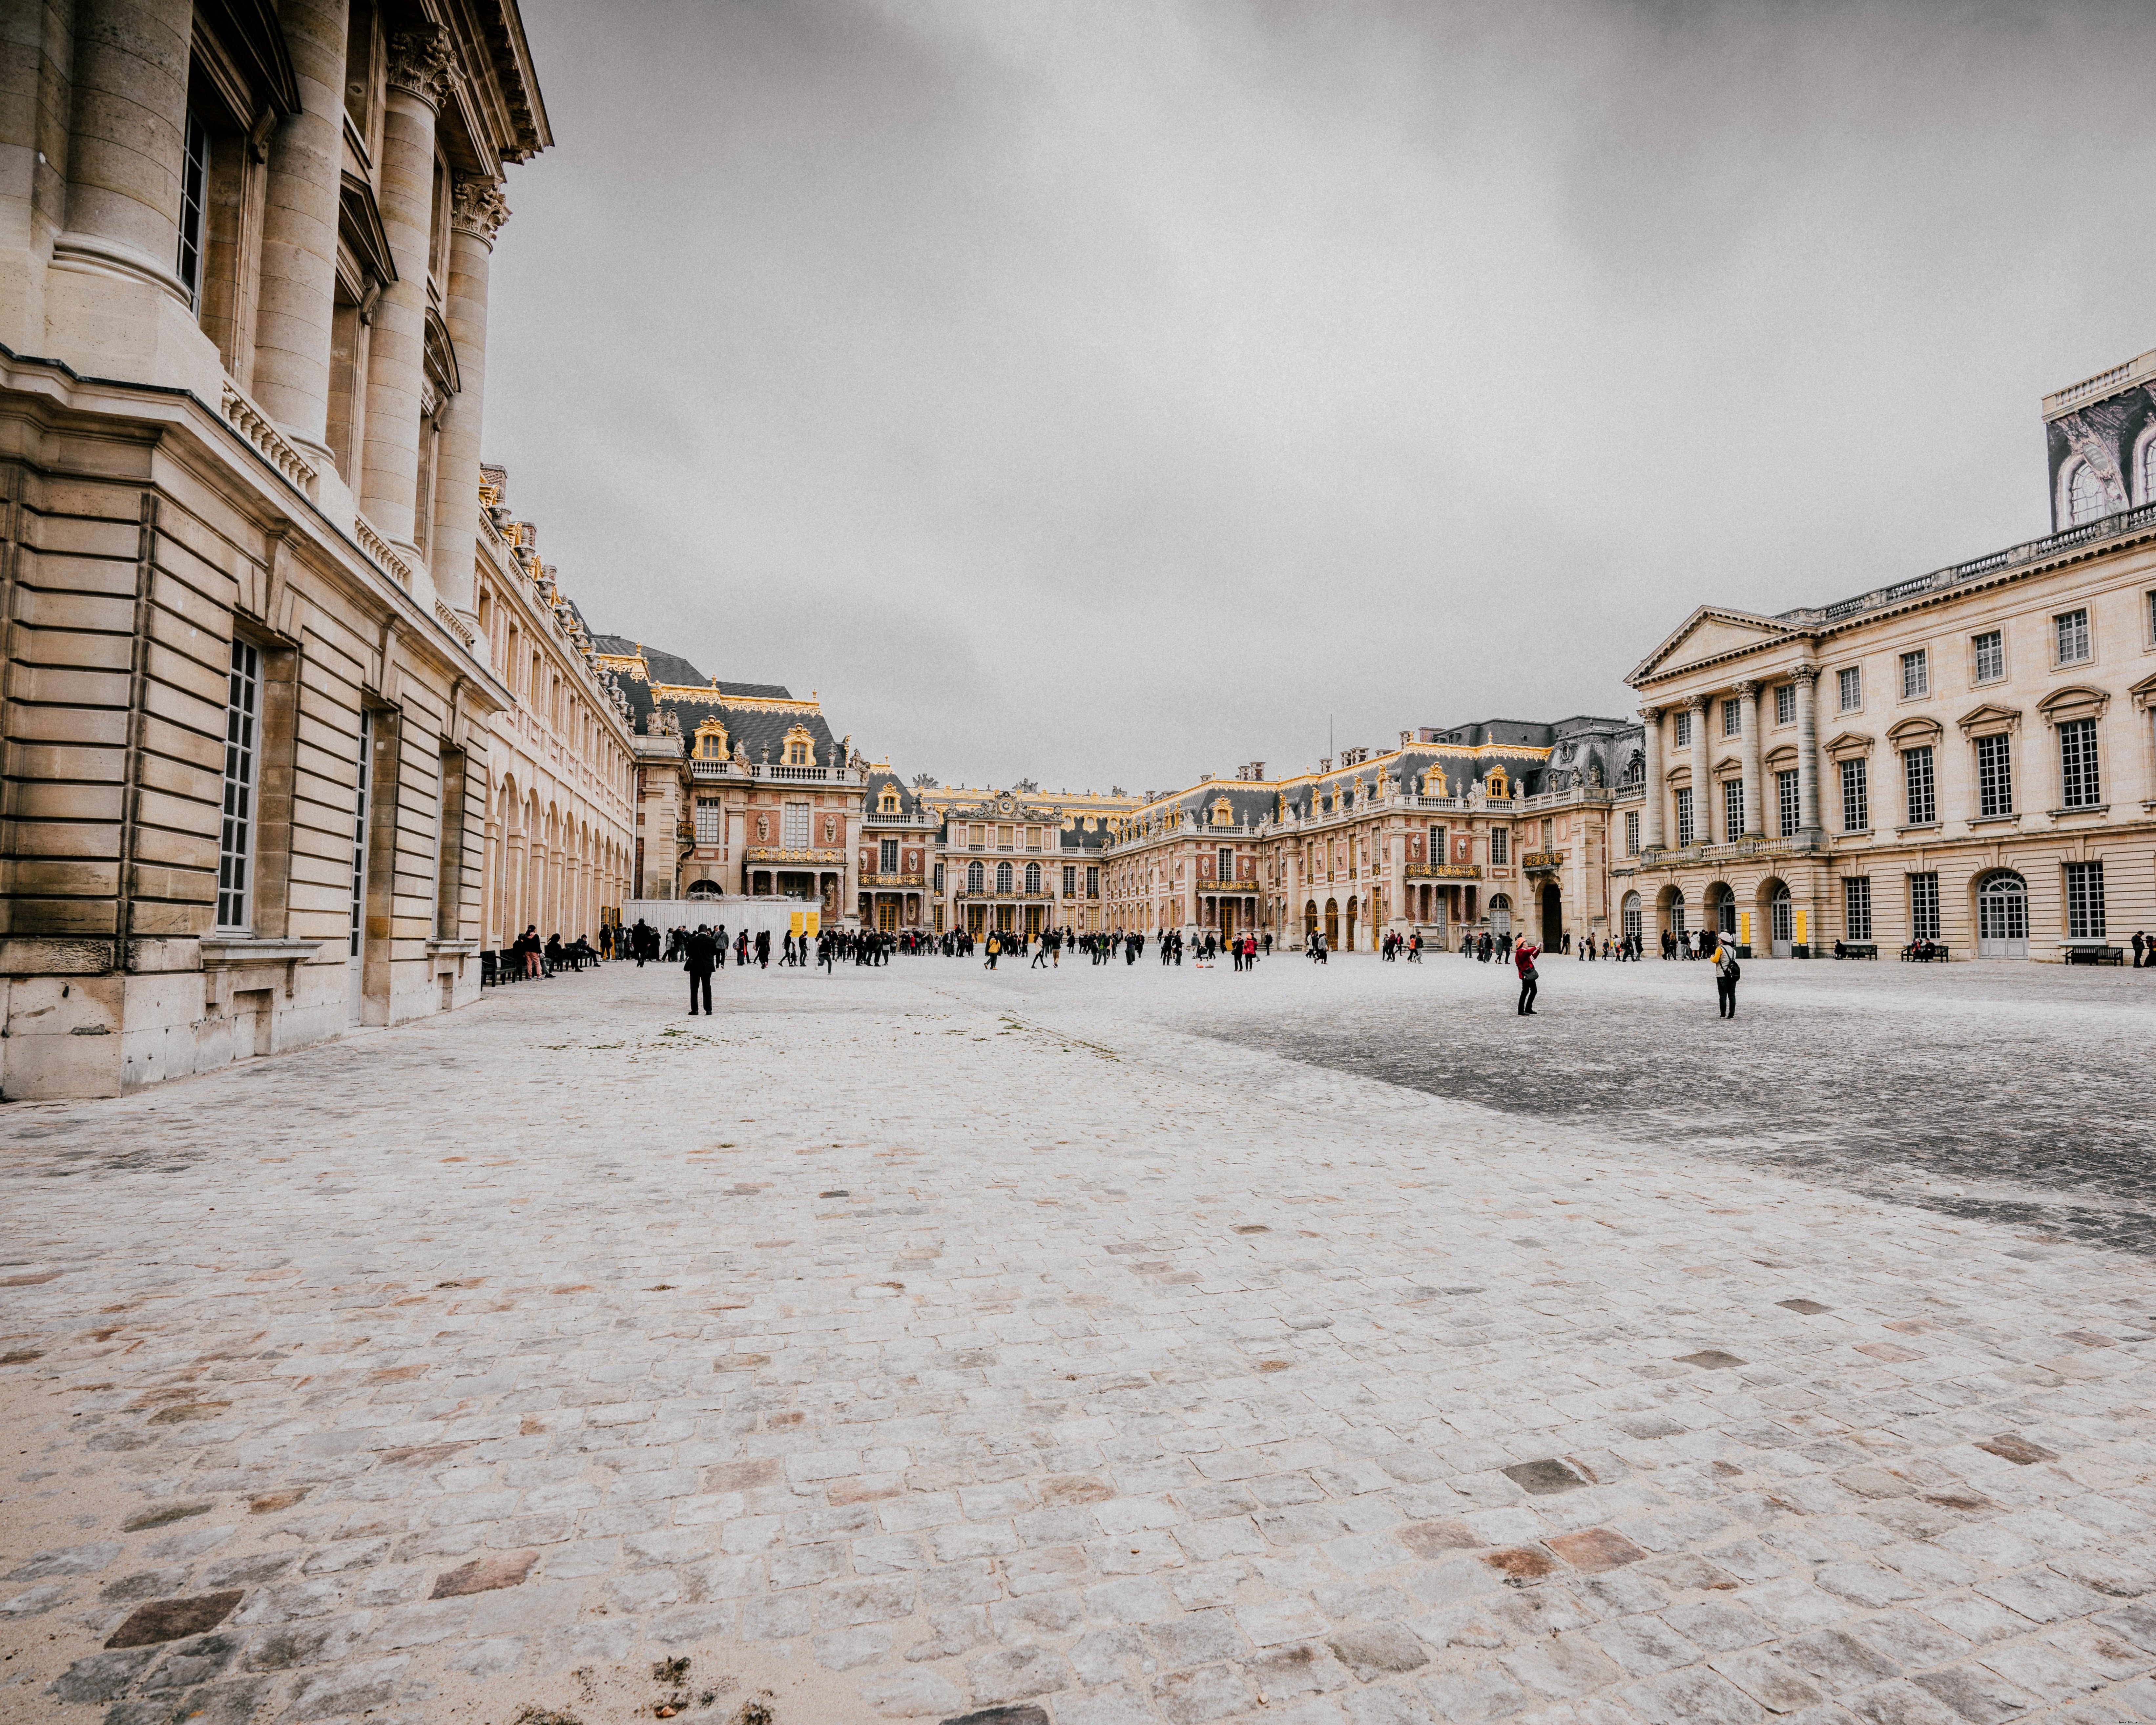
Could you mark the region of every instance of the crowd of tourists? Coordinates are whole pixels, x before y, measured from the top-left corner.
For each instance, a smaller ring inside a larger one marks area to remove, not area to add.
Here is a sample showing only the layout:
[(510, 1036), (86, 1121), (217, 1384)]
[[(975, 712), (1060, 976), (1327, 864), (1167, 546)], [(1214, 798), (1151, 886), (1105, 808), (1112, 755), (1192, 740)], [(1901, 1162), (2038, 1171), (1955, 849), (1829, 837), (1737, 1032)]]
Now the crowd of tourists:
[[(1030, 959), (1029, 968), (1060, 968), (1065, 952), (1096, 967), (1116, 962), (1135, 966), (1150, 942), (1163, 966), (1182, 966), (1187, 953), (1196, 968), (1212, 968), (1224, 955), (1237, 972), (1252, 971), (1275, 948), (1271, 934), (1171, 931), (1150, 937), (1140, 932), (1084, 932), (1065, 929), (941, 932), (831, 928), (809, 932), (729, 930), (723, 925), (679, 925), (662, 931), (641, 920), (630, 927), (602, 927), (597, 948), (582, 937), (565, 947), (557, 935), (542, 942), (530, 927), (503, 957), (525, 974), (542, 976), (608, 958), (680, 965), (689, 973), (691, 1012), (711, 1010), (711, 978), (731, 960), (737, 968), (820, 968), (828, 973), (842, 963), (866, 968), (889, 964), (894, 954), (968, 957), (979, 951), (983, 968), (995, 971), (1005, 958)], [(1543, 948), (1509, 930), (1486, 929), (1466, 933), (1457, 950), (1471, 962), (1513, 965), (1521, 983), (1518, 1014), (1534, 1016)], [(1714, 967), (1720, 1015), (1733, 1018), (1739, 966), (1734, 949), (1717, 931), (1663, 932), (1660, 948), (1666, 960), (1700, 960)], [(1614, 939), (1566, 933), (1556, 942), (1558, 952), (1581, 962), (1639, 962), (1644, 944), (1636, 934)], [(1386, 933), (1378, 952), (1383, 962), (1420, 963), (1426, 948), (1420, 930)], [(1306, 935), (1302, 951), (1315, 963), (1329, 963), (1329, 942), (1322, 929)], [(2156, 938), (2144, 943), (2156, 965)]]

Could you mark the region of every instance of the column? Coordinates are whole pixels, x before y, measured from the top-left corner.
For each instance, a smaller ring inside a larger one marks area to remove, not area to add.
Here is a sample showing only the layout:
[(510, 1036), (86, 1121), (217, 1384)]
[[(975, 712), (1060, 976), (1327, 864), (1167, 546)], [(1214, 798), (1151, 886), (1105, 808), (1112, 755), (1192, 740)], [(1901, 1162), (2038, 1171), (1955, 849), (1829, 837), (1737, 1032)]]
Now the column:
[(376, 530), (414, 566), (422, 562), (414, 543), (422, 404), (425, 388), (424, 336), (432, 223), (436, 118), (449, 81), (450, 47), (447, 30), (439, 25), (426, 24), (396, 33), (391, 39), (378, 203), (398, 280), (383, 290), (372, 326), (359, 506)]
[(55, 240), (55, 261), (155, 285), (183, 305), (189, 298), (177, 274), (177, 228), (193, 9), (192, 0), (80, 0), (75, 20), (66, 228)]
[(285, 0), (278, 12), (302, 100), (300, 111), (286, 117), (270, 137), (252, 392), (264, 411), (322, 470), (334, 464), (326, 440), (339, 211), (347, 18), (346, 0)]
[(1641, 846), (1643, 852), (1661, 849), (1665, 844), (1665, 819), (1669, 796), (1664, 777), (1662, 725), (1663, 708), (1652, 706), (1642, 708), (1645, 794), (1642, 810)]
[[(444, 316), (455, 353), (460, 388), (444, 411), (438, 465), (435, 511), (429, 566), (439, 594), (475, 629), (475, 567), (486, 345), (489, 270), (495, 236), (509, 213), (498, 186), (488, 182), (460, 178), (454, 189)], [(482, 643), (475, 649), (484, 658), (488, 649)]]
[(1763, 813), (1764, 798), (1762, 783), (1761, 746), (1758, 697), (1759, 684), (1748, 680), (1736, 685), (1741, 703), (1741, 748), (1743, 807), (1743, 834), (1746, 838), (1764, 837), (1767, 830)]
[(1820, 669), (1815, 665), (1799, 665), (1794, 671), (1797, 698), (1799, 741), (1799, 835), (1810, 840), (1820, 832), (1819, 789), (1816, 685)]
[(1716, 830), (1712, 773), (1709, 717), (1712, 704), (1711, 697), (1704, 693), (1691, 696), (1686, 704), (1691, 714), (1691, 780), (1693, 790), (1693, 833), (1696, 844), (1712, 844)]

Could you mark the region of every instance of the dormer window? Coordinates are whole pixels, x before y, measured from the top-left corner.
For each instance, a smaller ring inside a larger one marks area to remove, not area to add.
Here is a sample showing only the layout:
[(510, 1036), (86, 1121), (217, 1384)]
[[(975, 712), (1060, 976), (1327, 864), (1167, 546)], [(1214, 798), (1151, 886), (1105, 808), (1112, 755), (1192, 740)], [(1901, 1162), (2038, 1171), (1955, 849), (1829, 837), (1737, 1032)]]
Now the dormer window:
[(899, 812), (899, 801), (896, 791), (886, 788), (881, 794), (879, 805), (880, 813), (888, 815), (896, 815)]
[(706, 720), (698, 726), (695, 736), (693, 757), (703, 760), (722, 761), (727, 755), (727, 737), (723, 726), (715, 720)]

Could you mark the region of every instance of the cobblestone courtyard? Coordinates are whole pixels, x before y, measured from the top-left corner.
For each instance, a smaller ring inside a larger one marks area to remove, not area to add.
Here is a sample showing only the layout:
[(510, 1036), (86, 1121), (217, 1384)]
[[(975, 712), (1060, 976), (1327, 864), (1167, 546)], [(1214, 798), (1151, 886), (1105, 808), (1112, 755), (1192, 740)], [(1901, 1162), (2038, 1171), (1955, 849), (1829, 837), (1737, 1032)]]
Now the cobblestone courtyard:
[(823, 975), (721, 973), (717, 1018), (682, 1018), (679, 971), (626, 967), (511, 989), (462, 1014), (114, 1101), (2, 1110), (0, 1719), (420, 1721), (753, 1717), (762, 1696), (779, 1725), (859, 1720), (1124, 1722), (1761, 1721), (1912, 1725), (2156, 1719), (2156, 1454), (2148, 1416), (2156, 1312), (2138, 1068), (2154, 1027), (2137, 977), (2001, 967), (1750, 966), (1738, 1023), (1717, 1025), (1703, 967), (1547, 965), (1542, 1016), (1516, 1019), (1506, 975), (1458, 960), (1168, 972), (1141, 965), (1013, 973), (933, 958)]

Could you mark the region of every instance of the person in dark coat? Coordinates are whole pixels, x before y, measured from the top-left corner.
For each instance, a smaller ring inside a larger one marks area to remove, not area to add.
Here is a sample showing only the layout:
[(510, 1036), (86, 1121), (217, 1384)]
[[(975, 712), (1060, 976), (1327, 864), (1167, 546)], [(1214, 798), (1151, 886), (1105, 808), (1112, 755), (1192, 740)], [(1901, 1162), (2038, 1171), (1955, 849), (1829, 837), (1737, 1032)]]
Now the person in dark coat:
[(690, 1015), (696, 1015), (700, 987), (702, 1009), (706, 1015), (712, 1014), (711, 976), (719, 961), (719, 946), (716, 938), (706, 927), (700, 926), (684, 942), (684, 963), (689, 976)]

